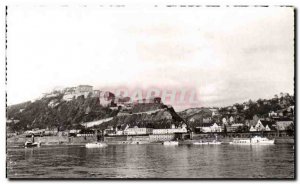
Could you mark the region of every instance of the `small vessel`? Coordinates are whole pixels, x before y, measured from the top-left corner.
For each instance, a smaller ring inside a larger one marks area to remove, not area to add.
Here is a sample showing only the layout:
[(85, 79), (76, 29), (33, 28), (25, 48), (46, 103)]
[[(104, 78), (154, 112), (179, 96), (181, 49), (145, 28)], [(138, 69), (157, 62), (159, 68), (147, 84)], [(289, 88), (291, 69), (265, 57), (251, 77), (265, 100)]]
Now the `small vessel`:
[(233, 139), (233, 142), (232, 140), (231, 144), (248, 145), (267, 145), (274, 144), (275, 140), (273, 139), (271, 140), (265, 137), (255, 136), (253, 138), (243, 139)]
[(192, 143), (195, 145), (217, 145), (221, 144), (221, 142), (214, 140), (211, 142), (201, 142), (203, 141)]
[(209, 142), (208, 141), (204, 142), (202, 140), (198, 142), (192, 143), (195, 145), (218, 145), (222, 143), (220, 141), (216, 141), (218, 140), (218, 136), (216, 135), (215, 134), (215, 139), (213, 141)]
[(178, 141), (167, 141), (163, 142), (163, 145), (178, 145), (179, 144)]
[(36, 147), (40, 147), (41, 146), (41, 142), (35, 142), (34, 138), (34, 134), (32, 134), (32, 140), (30, 141), (26, 141), (24, 145), (26, 149), (27, 148)]
[(87, 148), (99, 148), (105, 147), (109, 146), (105, 143), (101, 142), (96, 142), (94, 143), (88, 143), (84, 146)]
[(192, 144), (197, 145), (208, 145), (208, 142), (207, 141), (205, 142), (201, 140), (199, 142), (195, 142)]
[(41, 142), (37, 142), (27, 141), (25, 143), (25, 148), (36, 147), (40, 147), (41, 146)]

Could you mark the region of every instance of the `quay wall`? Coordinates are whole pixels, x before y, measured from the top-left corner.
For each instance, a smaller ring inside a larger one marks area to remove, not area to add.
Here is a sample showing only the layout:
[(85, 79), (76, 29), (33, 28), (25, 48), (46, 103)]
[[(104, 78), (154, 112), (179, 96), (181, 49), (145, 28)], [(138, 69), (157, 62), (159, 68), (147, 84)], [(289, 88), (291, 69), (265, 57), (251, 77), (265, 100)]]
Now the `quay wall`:
[[(91, 137), (77, 137), (59, 136), (46, 136), (44, 137), (35, 137), (34, 140), (43, 144), (72, 144), (85, 143), (95, 141), (98, 139), (95, 136)], [(30, 141), (33, 139), (29, 137), (12, 137), (7, 139), (7, 144), (12, 144), (25, 143), (26, 141)]]
[[(159, 142), (173, 140), (179, 140), (184, 143), (187, 144), (200, 140), (207, 141), (211, 141), (215, 139), (215, 134), (209, 134), (193, 134), (190, 139), (182, 139), (173, 134), (159, 135), (155, 135), (133, 136), (122, 136), (104, 137), (104, 141), (108, 143), (111, 142), (137, 142), (141, 143), (148, 142), (148, 143), (155, 142)], [(43, 137), (35, 137), (35, 141), (40, 142), (43, 144), (50, 144), (48, 145), (55, 144), (82, 144), (97, 141), (97, 136), (79, 137), (57, 136), (45, 136)], [(294, 144), (294, 136), (277, 136), (274, 134), (269, 134), (267, 137), (271, 139), (275, 139), (275, 144)], [(7, 145), (14, 145), (23, 144), (27, 141), (31, 141), (33, 139), (29, 137), (18, 137), (13, 137), (7, 138)], [(218, 140), (225, 142), (230, 142), (234, 138), (248, 138), (252, 135), (248, 133), (244, 133), (242, 134), (238, 134), (234, 136), (230, 136), (218, 135)]]
[(276, 137), (275, 140), (275, 144), (294, 144), (294, 137)]

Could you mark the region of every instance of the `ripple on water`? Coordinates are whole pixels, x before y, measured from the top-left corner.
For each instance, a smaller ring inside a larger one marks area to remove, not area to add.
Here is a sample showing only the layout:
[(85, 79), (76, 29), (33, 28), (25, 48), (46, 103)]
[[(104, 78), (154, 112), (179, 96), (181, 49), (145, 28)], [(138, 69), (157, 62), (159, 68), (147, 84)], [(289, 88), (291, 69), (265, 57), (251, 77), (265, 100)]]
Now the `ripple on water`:
[(162, 145), (119, 145), (117, 146), (109, 146), (103, 149), (86, 149), (85, 147), (73, 146), (44, 147), (40, 149), (30, 149), (18, 148), (8, 149), (7, 154), (7, 176), (10, 178), (112, 178), (294, 178), (294, 151), (290, 145), (278, 145), (258, 147), (225, 145), (203, 146), (193, 146), (183, 145), (171, 147), (167, 147)]

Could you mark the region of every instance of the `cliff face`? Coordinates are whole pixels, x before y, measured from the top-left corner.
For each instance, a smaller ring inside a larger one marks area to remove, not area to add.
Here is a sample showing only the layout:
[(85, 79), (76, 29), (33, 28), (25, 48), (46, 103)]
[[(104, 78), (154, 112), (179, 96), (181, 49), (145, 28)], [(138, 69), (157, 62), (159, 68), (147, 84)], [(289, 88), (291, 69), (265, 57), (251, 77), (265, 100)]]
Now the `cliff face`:
[(134, 111), (129, 114), (123, 115), (118, 115), (113, 118), (113, 120), (104, 123), (99, 126), (102, 128), (109, 126), (117, 127), (120, 129), (124, 129), (128, 124), (130, 128), (136, 126), (140, 127), (155, 128), (159, 129), (160, 128), (170, 128), (173, 123), (177, 126), (181, 126), (183, 122), (182, 118), (176, 113), (172, 107), (168, 107), (162, 104), (139, 104), (134, 106), (132, 110)]
[(83, 96), (77, 98), (69, 101), (62, 100), (63, 94), (60, 94), (54, 97), (40, 99), (33, 102), (29, 102), (22, 104), (7, 107), (7, 119), (19, 120), (18, 122), (14, 122), (7, 124), (8, 128), (13, 131), (21, 131), (30, 130), (34, 128), (44, 129), (45, 128), (57, 128), (60, 130), (76, 129), (85, 128), (79, 123), (94, 121), (111, 117), (114, 118), (110, 121), (97, 126), (102, 129), (103, 129), (109, 126), (118, 127), (125, 127), (125, 125), (142, 127), (165, 128), (169, 128), (173, 124), (178, 126), (181, 125), (182, 119), (177, 114), (172, 107), (168, 107), (162, 103), (134, 104), (126, 115), (122, 114), (123, 110), (120, 108), (115, 108), (103, 107), (99, 102), (99, 98), (91, 97), (84, 98)]

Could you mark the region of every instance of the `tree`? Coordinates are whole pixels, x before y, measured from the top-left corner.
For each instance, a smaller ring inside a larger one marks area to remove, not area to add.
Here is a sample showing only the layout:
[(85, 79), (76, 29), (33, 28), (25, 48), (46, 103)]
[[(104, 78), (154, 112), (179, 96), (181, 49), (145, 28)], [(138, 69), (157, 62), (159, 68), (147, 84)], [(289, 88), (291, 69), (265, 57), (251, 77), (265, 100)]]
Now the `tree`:
[(287, 135), (292, 136), (294, 135), (294, 125), (292, 122), (290, 125), (285, 128), (285, 129), (287, 133)]
[(224, 127), (224, 135), (227, 136), (227, 128), (225, 124)]

